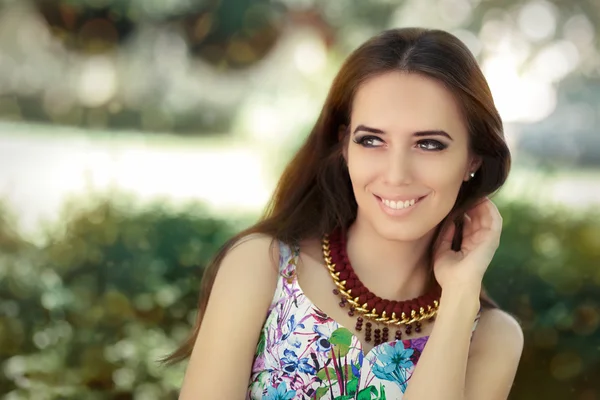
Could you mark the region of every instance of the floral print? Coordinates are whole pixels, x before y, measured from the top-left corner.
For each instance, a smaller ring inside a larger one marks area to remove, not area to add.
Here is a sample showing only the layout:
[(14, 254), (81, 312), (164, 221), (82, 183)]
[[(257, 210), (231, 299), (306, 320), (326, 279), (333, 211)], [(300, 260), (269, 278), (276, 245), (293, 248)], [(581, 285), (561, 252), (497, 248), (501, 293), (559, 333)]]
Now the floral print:
[(412, 358), (415, 353), (415, 349), (409, 347), (405, 349), (404, 345), (396, 343), (384, 343), (381, 347), (376, 350), (378, 356), (376, 359), (372, 369), (374, 375), (379, 379), (396, 383), (404, 393), (409, 377), (408, 372), (415, 363), (414, 359)]
[(262, 398), (265, 400), (291, 400), (296, 395), (296, 391), (291, 390), (287, 390), (286, 382), (281, 382), (276, 388), (272, 387), (267, 387), (267, 393), (265, 397)]
[(340, 325), (322, 312), (304, 295), (296, 280), (297, 247), (280, 243), (280, 278), (258, 342), (246, 399), (289, 400), (295, 399), (336, 400), (346, 400), (401, 399), (427, 341), (427, 337), (382, 343), (365, 354), (360, 341), (346, 328)]

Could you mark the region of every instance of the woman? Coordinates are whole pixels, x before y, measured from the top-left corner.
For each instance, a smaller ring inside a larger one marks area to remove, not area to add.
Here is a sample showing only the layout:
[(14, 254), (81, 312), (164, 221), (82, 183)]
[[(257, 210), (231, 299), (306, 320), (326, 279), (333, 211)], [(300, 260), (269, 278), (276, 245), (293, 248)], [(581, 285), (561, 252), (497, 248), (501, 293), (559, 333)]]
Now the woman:
[(458, 39), (440, 30), (398, 29), (384, 32), (368, 41), (349, 56), (336, 77), (314, 129), (283, 174), (264, 219), (229, 241), (206, 271), (201, 289), (200, 314), (191, 339), (170, 358), (171, 362), (191, 355), (180, 399), (445, 399), (506, 399), (513, 381), (523, 345), (522, 331), (513, 318), (498, 309), (482, 292), (482, 279), (499, 243), (502, 218), (488, 197), (506, 181), (511, 158), (503, 136), (502, 124), (485, 79), (470, 52)]

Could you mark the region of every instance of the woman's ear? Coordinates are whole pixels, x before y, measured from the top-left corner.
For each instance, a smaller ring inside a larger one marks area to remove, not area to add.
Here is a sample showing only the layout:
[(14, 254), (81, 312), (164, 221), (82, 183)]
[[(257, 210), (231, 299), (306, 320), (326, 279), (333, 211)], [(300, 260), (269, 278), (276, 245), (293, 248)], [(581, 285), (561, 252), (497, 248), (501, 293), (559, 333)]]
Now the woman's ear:
[(480, 156), (472, 156), (467, 169), (463, 178), (463, 181), (468, 181), (473, 178), (476, 173), (480, 167), (482, 163), (482, 160)]

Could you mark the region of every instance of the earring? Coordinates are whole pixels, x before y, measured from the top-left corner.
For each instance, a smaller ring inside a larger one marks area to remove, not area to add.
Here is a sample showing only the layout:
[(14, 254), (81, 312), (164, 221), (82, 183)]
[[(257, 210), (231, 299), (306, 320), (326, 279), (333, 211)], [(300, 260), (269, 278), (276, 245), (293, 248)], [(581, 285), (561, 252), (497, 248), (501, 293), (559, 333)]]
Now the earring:
[(470, 175), (471, 178), (474, 178), (475, 174), (475, 172), (471, 172)]

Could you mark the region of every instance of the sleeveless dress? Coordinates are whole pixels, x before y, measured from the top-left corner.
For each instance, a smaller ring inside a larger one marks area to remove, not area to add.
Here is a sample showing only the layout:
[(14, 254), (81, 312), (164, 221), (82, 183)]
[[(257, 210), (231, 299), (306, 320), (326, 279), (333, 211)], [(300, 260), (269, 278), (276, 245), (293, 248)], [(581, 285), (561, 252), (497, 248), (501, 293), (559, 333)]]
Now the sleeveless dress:
[[(386, 342), (374, 347), (365, 354), (360, 341), (353, 333), (329, 317), (315, 306), (304, 294), (296, 279), (296, 267), (300, 248), (280, 243), (279, 277), (276, 289), (258, 342), (246, 399), (279, 400), (305, 399), (340, 400), (352, 399), (365, 400), (401, 399), (416, 365), (429, 337)], [(480, 316), (479, 312), (473, 326), (474, 331)]]

